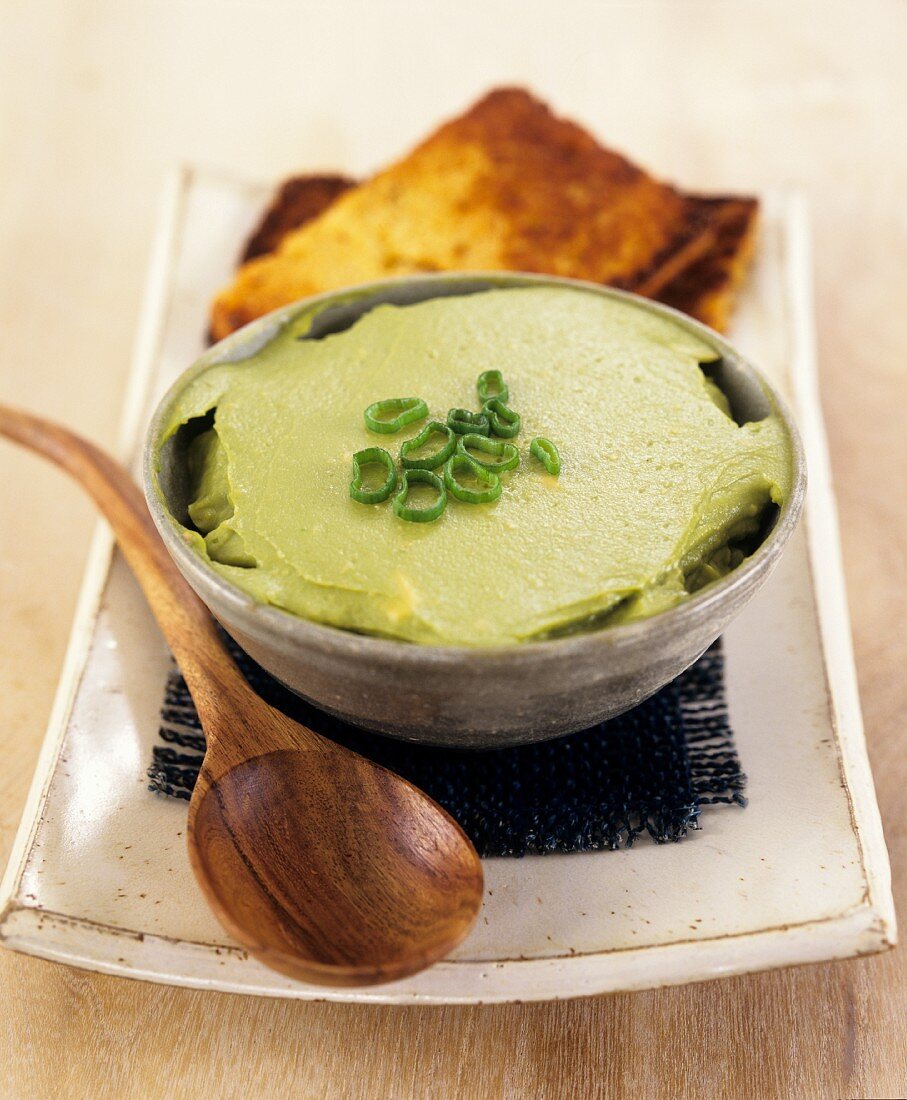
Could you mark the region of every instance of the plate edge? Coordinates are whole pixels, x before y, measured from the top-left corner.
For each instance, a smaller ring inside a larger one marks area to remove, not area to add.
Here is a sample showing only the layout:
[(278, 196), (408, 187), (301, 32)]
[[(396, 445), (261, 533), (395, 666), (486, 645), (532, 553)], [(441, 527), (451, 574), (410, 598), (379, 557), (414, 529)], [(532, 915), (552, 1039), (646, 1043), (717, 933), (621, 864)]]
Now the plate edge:
[[(872, 955), (891, 946), (882, 923), (868, 903), (836, 916), (804, 924), (711, 939), (622, 950), (601, 955), (583, 955), (467, 964), (469, 974), (462, 974), (463, 963), (442, 961), (425, 974), (445, 982), (452, 977), (466, 977), (471, 991), (463, 994), (435, 991), (395, 991), (392, 985), (371, 990), (332, 990), (290, 982), (280, 987), (273, 983), (285, 981), (233, 947), (220, 949), (224, 956), (239, 954), (267, 979), (260, 984), (220, 979), (213, 970), (220, 962), (209, 946), (122, 931), (28, 907), (17, 906), (11, 914), (12, 931), (7, 946), (22, 953), (112, 976), (216, 992), (299, 1000), (346, 1003), (446, 1005), (561, 1000), (695, 983), (788, 966), (803, 965)], [(115, 959), (104, 959), (78, 951), (40, 942), (42, 930), (59, 920), (89, 937), (105, 934), (117, 942)], [(187, 949), (205, 960), (207, 972), (180, 973), (141, 963), (146, 949), (155, 958), (164, 944), (184, 955)], [(509, 988), (512, 976), (525, 986), (528, 969), (531, 973), (532, 994)], [(604, 960), (608, 970), (589, 975), (590, 961)], [(474, 984), (477, 977), (488, 980), (486, 991), (477, 997)], [(570, 985), (574, 990), (565, 995), (549, 987)]]
[[(56, 770), (74, 700), (90, 654), (95, 625), (110, 569), (115, 539), (106, 523), (101, 519), (94, 527), (59, 680), (23, 810), (0, 885), (0, 944), (6, 940), (5, 928), (11, 912), (15, 911), (17, 893)], [(141, 301), (142, 305), (119, 420), (115, 455), (132, 466), (138, 428), (147, 413), (147, 396), (153, 374), (153, 367), (162, 332), (162, 325), (185, 213), (186, 198), (194, 170), (181, 165), (167, 174), (161, 193)]]
[[(813, 578), (826, 685), (835, 732), (840, 768), (851, 811), (851, 823), (860, 849), (866, 883), (868, 905), (880, 923), (888, 947), (897, 943), (897, 925), (892, 891), (890, 863), (868, 753), (859, 695), (840, 537), (840, 526), (821, 402), (815, 330), (809, 205), (801, 192), (786, 193), (783, 205), (786, 251), (784, 300), (790, 316), (790, 331), (793, 338), (791, 374), (795, 407), (808, 459), (809, 477), (805, 522), (809, 563)], [(822, 508), (810, 507), (810, 499), (821, 498)]]

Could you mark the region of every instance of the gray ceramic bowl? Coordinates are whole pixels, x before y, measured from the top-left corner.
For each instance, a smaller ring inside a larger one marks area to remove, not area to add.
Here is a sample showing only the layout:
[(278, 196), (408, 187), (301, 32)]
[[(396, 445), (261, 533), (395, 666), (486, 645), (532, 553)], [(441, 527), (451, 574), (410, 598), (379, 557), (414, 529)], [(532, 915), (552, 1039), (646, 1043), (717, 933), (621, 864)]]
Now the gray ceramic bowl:
[[(257, 320), (210, 349), (175, 384), (161, 402), (147, 433), (144, 470), (146, 498), (162, 539), (183, 575), (225, 628), (253, 658), (286, 686), (325, 710), (358, 725), (409, 740), (440, 745), (486, 748), (543, 740), (581, 729), (633, 707), (681, 673), (714, 641), (766, 581), (796, 526), (806, 485), (802, 445), (788, 411), (771, 386), (719, 335), (671, 309), (600, 286), (539, 276), (507, 275), (435, 275), (388, 280), (294, 304)], [(312, 336), (343, 330), (372, 306), (385, 302), (408, 304), (434, 297), (529, 285), (581, 287), (603, 296), (627, 298), (643, 309), (667, 315), (714, 347), (723, 359), (714, 376), (739, 418), (757, 419), (776, 409), (791, 436), (795, 466), (792, 492), (760, 547), (735, 570), (674, 608), (646, 620), (565, 638), (496, 649), (441, 648), (374, 638), (311, 622), (258, 603), (223, 579), (185, 544), (177, 521), (187, 522), (185, 475), (178, 435), (162, 446), (162, 430), (175, 397), (192, 377), (213, 363), (242, 360), (255, 353), (283, 324), (306, 308), (319, 307)]]

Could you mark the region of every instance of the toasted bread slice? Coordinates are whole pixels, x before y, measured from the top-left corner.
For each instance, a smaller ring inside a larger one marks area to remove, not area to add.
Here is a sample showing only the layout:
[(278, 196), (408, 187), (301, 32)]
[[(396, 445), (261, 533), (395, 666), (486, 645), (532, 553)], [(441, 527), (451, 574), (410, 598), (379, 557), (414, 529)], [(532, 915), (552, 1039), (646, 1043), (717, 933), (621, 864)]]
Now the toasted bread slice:
[[(558, 119), (539, 101), (520, 89), (502, 89), (487, 96), (461, 118), (448, 123), (402, 161), (359, 186), (339, 176), (297, 177), (284, 186), (246, 250), (246, 260), (232, 285), (214, 301), (210, 330), (216, 340), (271, 309), (308, 295), (385, 276), (431, 271), (531, 271), (585, 278), (668, 300), (703, 320), (727, 319), (731, 289), (746, 266), (742, 242), (751, 242), (756, 202), (749, 199), (706, 199), (689, 196), (650, 177), (619, 155), (604, 149), (574, 123)], [(731, 231), (742, 220), (741, 207), (752, 212), (748, 230)], [(697, 295), (697, 278), (703, 283), (704, 295)]]
[(493, 91), (464, 115), (446, 124), (403, 160), (364, 183), (342, 191), (320, 214), (283, 236), (275, 252), (252, 259), (239, 270), (235, 282), (218, 296), (212, 310), (212, 333), (217, 339), (274, 308), (310, 294), (391, 275), (442, 270), (524, 270), (576, 277), (655, 295), (713, 247), (717, 238), (713, 209), (656, 180), (619, 155), (604, 148), (576, 124), (555, 117), (544, 104), (519, 88)]

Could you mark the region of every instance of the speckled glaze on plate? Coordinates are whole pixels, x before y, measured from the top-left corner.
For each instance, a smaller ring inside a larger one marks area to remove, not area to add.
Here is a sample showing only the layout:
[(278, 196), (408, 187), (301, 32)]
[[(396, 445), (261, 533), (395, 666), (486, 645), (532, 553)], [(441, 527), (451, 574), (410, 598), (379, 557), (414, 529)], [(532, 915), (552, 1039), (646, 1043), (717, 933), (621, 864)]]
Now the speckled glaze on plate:
[[(670, 308), (599, 285), (537, 275), (433, 275), (387, 280), (306, 300), (264, 316), (210, 349), (178, 379), (157, 408), (146, 438), (144, 468), (145, 495), (162, 539), (183, 575), (226, 629), (255, 660), (295, 693), (354, 724), (411, 741), (484, 749), (541, 740), (581, 729), (623, 712), (654, 693), (694, 662), (749, 602), (771, 573), (798, 522), (805, 488), (805, 464), (798, 432), (784, 403), (768, 382), (721, 336)], [(744, 419), (757, 419), (775, 409), (788, 429), (794, 456), (793, 489), (762, 545), (734, 571), (672, 609), (642, 621), (566, 638), (491, 649), (424, 646), (364, 636), (319, 624), (258, 603), (216, 573), (186, 543), (174, 518), (187, 521), (182, 457), (173, 438), (162, 446), (161, 438), (175, 399), (193, 377), (213, 364), (240, 361), (254, 355), (282, 326), (303, 311), (318, 307), (312, 335), (342, 330), (378, 303), (405, 305), (437, 297), (523, 286), (577, 286), (604, 297), (631, 299), (643, 309), (667, 316), (714, 347), (722, 359), (714, 377)]]
[[(196, 888), (185, 849), (186, 804), (148, 794), (145, 768), (158, 737), (161, 696), (172, 660), (142, 595), (104, 525), (99, 525), (47, 734), (0, 892), (0, 944), (18, 951), (104, 973), (207, 990), (298, 999), (381, 1004), (469, 1004), (566, 998), (674, 984), (884, 950), (897, 940), (890, 872), (863, 734), (851, 648), (833, 497), (817, 387), (806, 210), (794, 197), (766, 195), (755, 268), (742, 291), (734, 326), (735, 341), (753, 357), (797, 410), (812, 481), (804, 516), (771, 578), (723, 635), (731, 721), (749, 780), (747, 810), (703, 808), (704, 828), (676, 846), (639, 842), (629, 851), (483, 861), (487, 890), (481, 918), (451, 958), (410, 979), (380, 987), (329, 990), (297, 983), (263, 967), (228, 938)], [(233, 270), (236, 241), (255, 224), (270, 188), (189, 170), (175, 174), (168, 188), (145, 300), (121, 441), (123, 457), (133, 458), (149, 409), (203, 347), (205, 304)]]

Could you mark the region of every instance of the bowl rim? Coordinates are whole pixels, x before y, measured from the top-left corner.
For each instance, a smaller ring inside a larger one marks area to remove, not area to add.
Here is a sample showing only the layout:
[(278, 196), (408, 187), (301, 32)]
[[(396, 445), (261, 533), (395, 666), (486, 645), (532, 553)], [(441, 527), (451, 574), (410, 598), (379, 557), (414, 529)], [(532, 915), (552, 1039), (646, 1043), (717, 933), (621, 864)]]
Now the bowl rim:
[[(220, 606), (252, 633), (271, 635), (282, 642), (390, 663), (461, 664), (465, 660), (494, 664), (577, 657), (595, 649), (631, 648), (659, 633), (682, 632), (686, 626), (709, 615), (712, 609), (746, 588), (759, 575), (774, 564), (795, 529), (802, 510), (806, 487), (806, 463), (802, 439), (786, 402), (763, 374), (719, 333), (674, 308), (630, 292), (587, 281), (534, 273), (469, 271), (397, 276), (333, 290), (293, 302), (258, 318), (211, 346), (172, 383), (156, 406), (145, 433), (142, 458), (143, 486), (148, 508), (164, 544), (184, 574), (190, 575), (212, 613)], [(562, 286), (620, 300), (669, 318), (710, 345), (750, 376), (760, 387), (786, 429), (792, 448), (792, 487), (772, 529), (759, 547), (731, 572), (672, 607), (641, 620), (562, 637), (493, 646), (437, 646), (356, 633), (345, 628), (306, 619), (274, 606), (261, 604), (211, 568), (178, 533), (183, 529), (166, 505), (158, 477), (164, 422), (177, 395), (199, 374), (217, 364), (240, 361), (251, 356), (280, 329), (301, 313), (332, 302), (355, 300), (410, 284), (458, 285), (467, 293), (472, 286), (478, 292), (498, 287)]]

